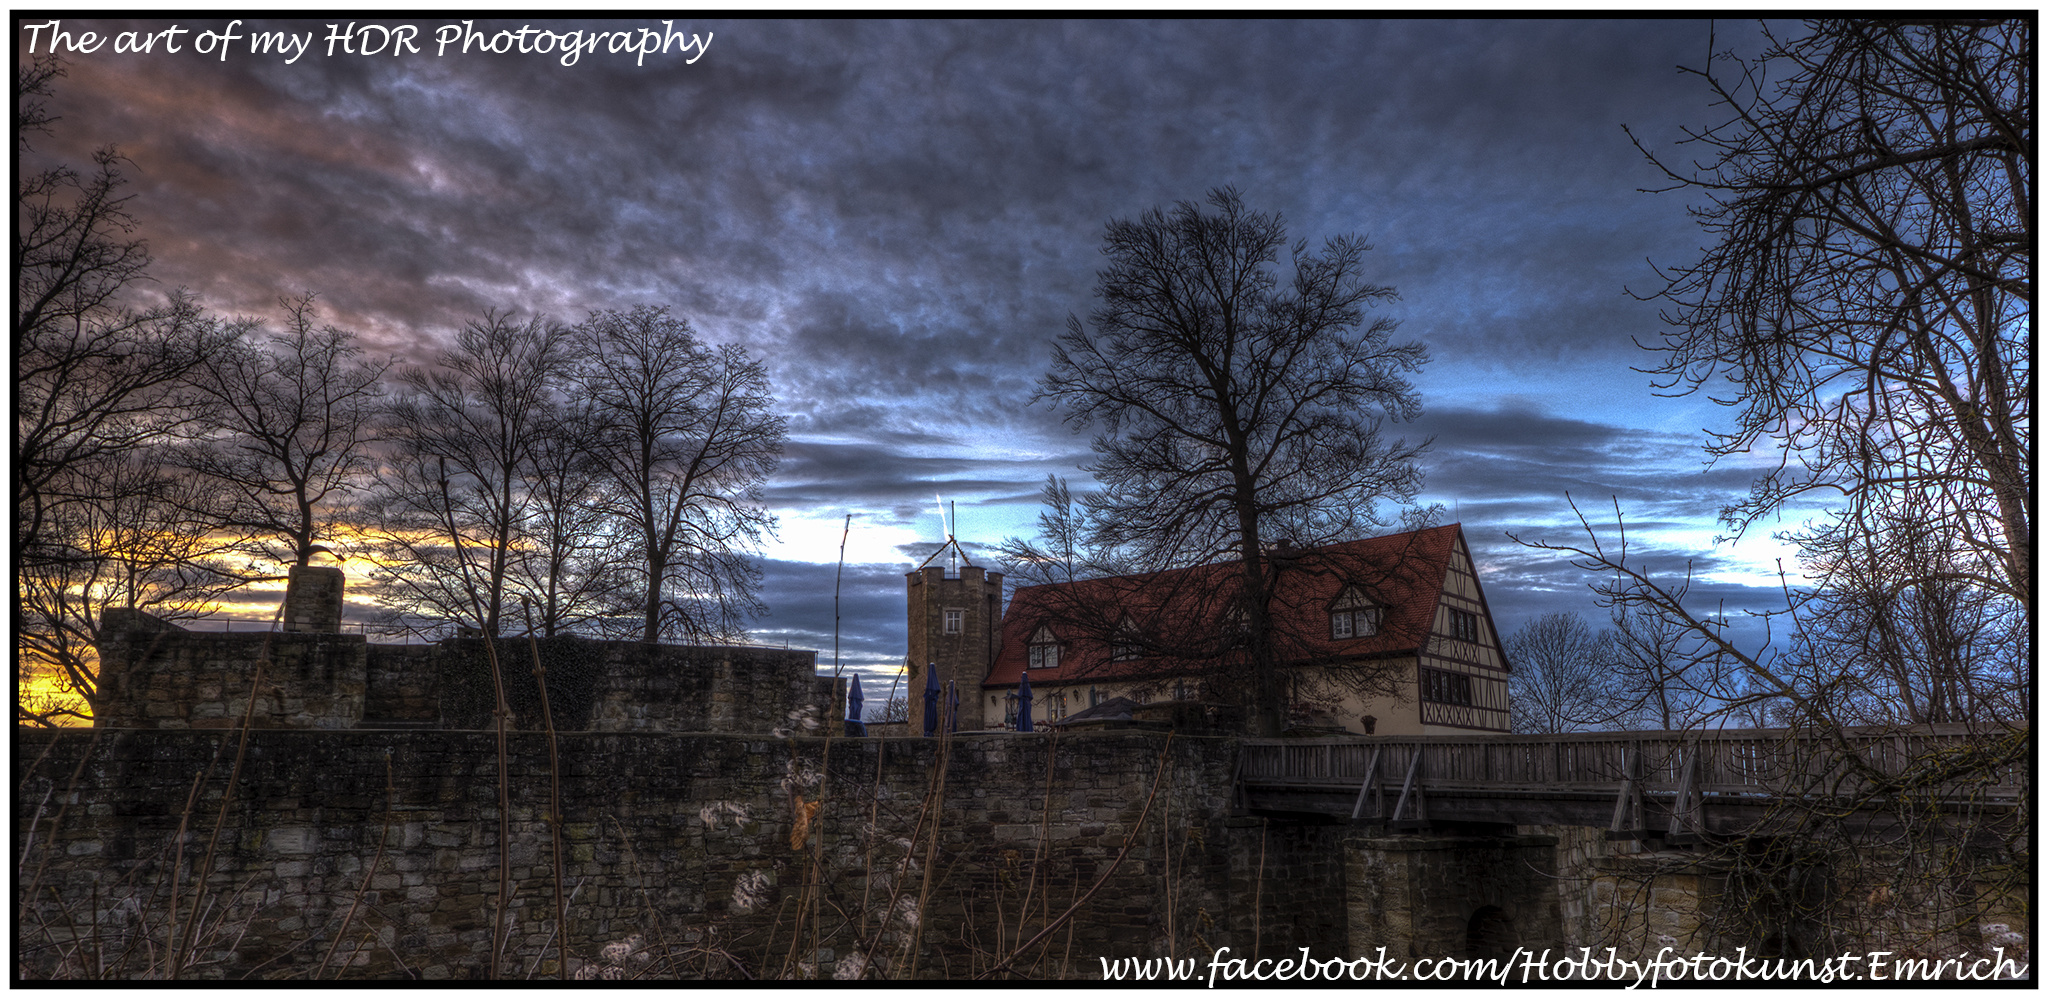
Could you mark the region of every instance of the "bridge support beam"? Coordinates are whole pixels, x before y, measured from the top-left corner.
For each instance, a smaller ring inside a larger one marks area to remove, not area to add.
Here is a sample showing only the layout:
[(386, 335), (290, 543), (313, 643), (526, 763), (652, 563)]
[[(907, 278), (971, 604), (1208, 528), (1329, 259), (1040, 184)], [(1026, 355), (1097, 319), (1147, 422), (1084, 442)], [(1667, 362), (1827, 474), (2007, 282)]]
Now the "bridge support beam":
[(1562, 947), (1565, 938), (1556, 879), (1556, 837), (1540, 835), (1490, 836), (1353, 836), (1345, 840), (1348, 941), (1352, 955), (1371, 956), (1383, 947), (1389, 957), (1510, 957), (1518, 946), (1536, 951)]

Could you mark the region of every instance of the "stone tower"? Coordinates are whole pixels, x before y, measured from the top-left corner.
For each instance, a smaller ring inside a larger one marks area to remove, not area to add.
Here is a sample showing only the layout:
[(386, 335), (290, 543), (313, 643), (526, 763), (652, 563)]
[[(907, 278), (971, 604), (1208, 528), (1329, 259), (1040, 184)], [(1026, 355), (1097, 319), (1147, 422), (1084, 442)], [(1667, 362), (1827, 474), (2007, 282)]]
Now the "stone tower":
[(926, 664), (935, 664), (942, 690), (948, 681), (959, 683), (960, 730), (983, 728), (981, 683), (987, 675), (999, 645), (1003, 574), (963, 563), (954, 575), (945, 566), (929, 564), (907, 575), (910, 670), (907, 679), (910, 732), (922, 733)]

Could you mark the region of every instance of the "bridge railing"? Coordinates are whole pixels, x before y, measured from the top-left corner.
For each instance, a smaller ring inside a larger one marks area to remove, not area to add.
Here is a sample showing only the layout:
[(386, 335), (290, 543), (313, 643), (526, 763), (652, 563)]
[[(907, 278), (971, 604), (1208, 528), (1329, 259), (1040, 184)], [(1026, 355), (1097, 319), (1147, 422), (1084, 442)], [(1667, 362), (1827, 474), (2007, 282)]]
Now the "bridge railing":
[[(1854, 793), (1905, 774), (1940, 777), (1945, 759), (1957, 762), (1956, 771), (1972, 773), (1975, 788), (2000, 796), (2024, 793), (2031, 781), (2027, 753), (2012, 753), (2007, 764), (1969, 767), (1965, 758), (2000, 739), (2027, 738), (2027, 733), (2001, 727), (1953, 724), (1846, 729), (1834, 734), (1787, 730), (1720, 730), (1669, 732), (1615, 732), (1536, 735), (1362, 737), (1316, 740), (1248, 740), (1239, 774), (1249, 782), (1361, 784), (1375, 758), (1380, 782), (1400, 785), (1418, 751), (1417, 778), (1430, 785), (1521, 785), (1535, 788), (1614, 787), (1632, 775), (1644, 790), (1675, 790), (1689, 762), (1694, 768), (1691, 788), (1715, 794)], [(1843, 750), (1855, 753), (1860, 767)]]

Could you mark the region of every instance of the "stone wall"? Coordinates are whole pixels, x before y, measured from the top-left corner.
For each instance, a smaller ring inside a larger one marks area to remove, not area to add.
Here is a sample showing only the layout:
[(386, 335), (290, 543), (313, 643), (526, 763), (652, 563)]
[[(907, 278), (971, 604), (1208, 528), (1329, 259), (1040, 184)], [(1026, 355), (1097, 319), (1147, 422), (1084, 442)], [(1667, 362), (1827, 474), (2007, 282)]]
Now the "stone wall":
[[(1016, 965), (1030, 977), (1097, 978), (1100, 958), (1191, 956), (1229, 945), (1236, 955), (1343, 949), (1342, 884), (1324, 831), (1227, 817), (1234, 742), (1134, 732), (1060, 736), (976, 735), (947, 740), (839, 739), (594, 733), (560, 736), (562, 838), (571, 973), (602, 977), (647, 970), (721, 977), (972, 977), (1094, 889), (1087, 906)], [(253, 730), (224, 824), (214, 825), (237, 752), (236, 733), (101, 730), (18, 735), (15, 857), (23, 857), (18, 955), (25, 977), (78, 976), (106, 963), (120, 978), (161, 971), (172, 913), (186, 921), (204, 856), (212, 854), (197, 942), (181, 974), (209, 978), (475, 978), (487, 974), (499, 877), (498, 758), (490, 732)], [(547, 740), (525, 731), (508, 739), (510, 938), (501, 968), (507, 977), (556, 975)]]
[(363, 727), (482, 729), (492, 727), (497, 685), (492, 672), (492, 650), (518, 728), (545, 728), (535, 658), (547, 677), (547, 708), (556, 731), (727, 732), (772, 735), (821, 734), (826, 720), (843, 717), (844, 682), (816, 676), (814, 652), (750, 647), (666, 646), (569, 638), (499, 640), (491, 650), (481, 638), (450, 639), (431, 646), (370, 645), (363, 636), (322, 633), (208, 633), (183, 631), (142, 614), (115, 617), (102, 631), (102, 689), (95, 707), (95, 725), (111, 728), (197, 728), (239, 724), (261, 661), (263, 674), (252, 721), (256, 727), (339, 729)]
[(1384, 946), (1390, 957), (1401, 959), (1448, 956), (1509, 958), (1518, 947), (1537, 952), (1562, 946), (1559, 881), (1555, 875), (1556, 838), (1540, 835), (1469, 837), (1437, 835), (1429, 836), (1357, 836), (1346, 841), (1350, 953), (1369, 956)]
[(100, 688), (94, 704), (95, 725), (103, 727), (203, 728), (240, 725), (257, 677), (257, 662), (266, 659), (251, 724), (260, 727), (351, 729), (363, 718), (369, 653), (364, 636), (323, 633), (201, 633), (166, 627), (155, 631), (102, 629)]

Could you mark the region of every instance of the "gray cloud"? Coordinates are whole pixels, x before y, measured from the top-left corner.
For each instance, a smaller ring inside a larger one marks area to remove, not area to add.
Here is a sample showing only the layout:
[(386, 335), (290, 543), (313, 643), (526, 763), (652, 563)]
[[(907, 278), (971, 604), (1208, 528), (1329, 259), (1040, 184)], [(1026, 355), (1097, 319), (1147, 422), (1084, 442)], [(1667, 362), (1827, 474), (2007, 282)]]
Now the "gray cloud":
[[(65, 119), (23, 164), (86, 162), (94, 146), (116, 142), (132, 159), (136, 210), (162, 288), (189, 287), (217, 311), (272, 314), (277, 295), (319, 291), (329, 319), (362, 332), (372, 349), (416, 361), (465, 319), (490, 306), (579, 320), (589, 309), (668, 303), (712, 340), (742, 342), (766, 362), (795, 438), (766, 498), (786, 514), (859, 501), (911, 522), (939, 490), (968, 504), (1028, 509), (1048, 472), (1083, 481), (1087, 441), (1031, 396), (1065, 318), (1089, 313), (1103, 225), (1231, 183), (1259, 210), (1283, 212), (1299, 239), (1361, 232), (1375, 244), (1367, 274), (1401, 293), (1384, 311), (1434, 355), (1419, 381), (1428, 416), (1395, 432), (1436, 437), (1427, 492), (1451, 503), (1507, 575), (1488, 583), (1496, 609), (1560, 605), (1574, 585), (1562, 569), (1527, 567), (1478, 532), (1569, 525), (1565, 494), (1600, 507), (1616, 497), (1648, 523), (1701, 525), (1750, 478), (1736, 468), (1701, 470), (1697, 436), (1657, 429), (1637, 339), (1655, 339), (1657, 309), (1622, 292), (1655, 290), (1647, 260), (1684, 260), (1700, 242), (1679, 196), (1639, 194), (1658, 177), (1620, 131), (1624, 122), (1659, 149), (1711, 116), (1705, 90), (1674, 67), (1701, 64), (1709, 30), (1700, 21), (683, 21), (716, 39), (697, 64), (592, 55), (573, 68), (541, 55), (274, 58), (99, 54), (74, 58), (55, 105)], [(866, 566), (842, 599), (844, 640), (875, 662), (900, 654), (900, 579)], [(818, 566), (781, 561), (769, 565), (765, 637), (820, 642)], [(246, 22), (242, 30), (326, 31), (325, 21)], [(1720, 44), (1750, 45), (1747, 29), (1721, 26)], [(110, 34), (128, 23), (66, 21)], [(547, 19), (555, 30), (616, 26)], [(481, 20), (487, 32), (528, 22)]]

